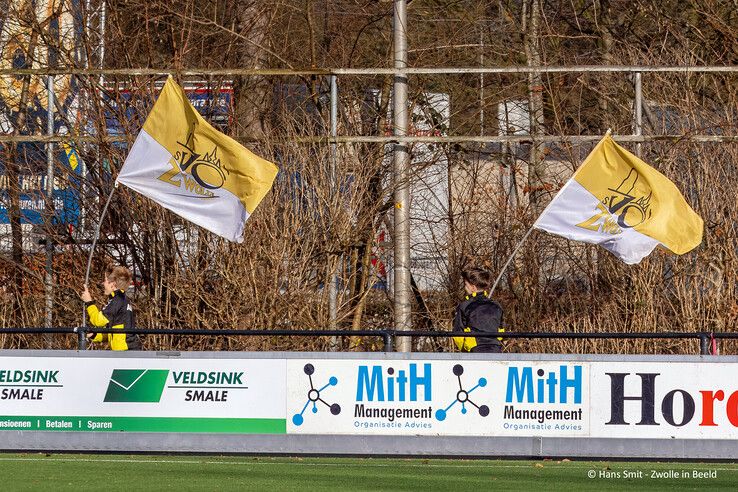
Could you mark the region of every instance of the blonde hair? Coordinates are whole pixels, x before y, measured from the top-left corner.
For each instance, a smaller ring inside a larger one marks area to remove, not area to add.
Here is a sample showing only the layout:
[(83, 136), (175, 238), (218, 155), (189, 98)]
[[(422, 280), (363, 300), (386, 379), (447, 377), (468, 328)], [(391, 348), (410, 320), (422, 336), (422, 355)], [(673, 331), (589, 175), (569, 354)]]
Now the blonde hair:
[(108, 281), (114, 283), (117, 289), (124, 290), (128, 288), (130, 284), (132, 279), (132, 275), (129, 269), (125, 267), (121, 266), (110, 266), (106, 272), (105, 276)]

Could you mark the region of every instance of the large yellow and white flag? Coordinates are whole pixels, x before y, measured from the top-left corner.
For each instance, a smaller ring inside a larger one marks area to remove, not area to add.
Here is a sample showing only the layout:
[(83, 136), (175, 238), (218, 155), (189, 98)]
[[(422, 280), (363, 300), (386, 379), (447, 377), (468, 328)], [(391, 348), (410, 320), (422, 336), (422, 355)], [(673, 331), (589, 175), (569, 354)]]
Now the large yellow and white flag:
[(659, 244), (678, 254), (684, 254), (699, 245), (702, 241), (703, 221), (690, 207), (674, 184), (666, 177), (617, 144), (610, 136), (606, 135), (597, 145), (536, 221), (534, 227), (571, 239), (601, 245), (626, 263), (631, 264), (638, 263)]
[(117, 181), (150, 198), (169, 210), (198, 225), (231, 241), (242, 242), (244, 224), (271, 187), (279, 169), (274, 164), (257, 156), (234, 140), (215, 129), (192, 107), (183, 90), (170, 75), (133, 145), (118, 176)]

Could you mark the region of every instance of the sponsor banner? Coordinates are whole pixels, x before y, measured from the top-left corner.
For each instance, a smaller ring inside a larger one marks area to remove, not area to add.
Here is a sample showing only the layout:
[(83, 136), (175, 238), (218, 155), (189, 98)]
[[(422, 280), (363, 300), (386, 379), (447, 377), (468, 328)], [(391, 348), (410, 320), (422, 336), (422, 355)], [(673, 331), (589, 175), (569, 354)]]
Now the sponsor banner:
[(287, 396), (287, 433), (327, 434), (396, 435), (583, 436), (589, 433), (589, 377), (587, 364), (559, 362), (425, 361), (421, 360), (363, 361), (317, 360), (287, 360), (288, 391)]
[[(233, 90), (231, 82), (225, 81), (223, 85), (213, 86), (203, 82), (185, 82), (183, 87), (186, 97), (195, 109), (214, 126), (219, 130), (224, 132), (228, 130), (233, 110)], [(113, 85), (108, 85), (108, 92), (101, 94), (105, 101), (106, 131), (111, 135), (125, 135), (131, 132), (129, 126), (131, 121), (136, 121), (141, 115), (141, 110), (133, 102), (138, 95), (125, 88), (117, 88)], [(157, 91), (161, 90), (165, 82), (156, 83)], [(89, 128), (89, 132), (95, 132), (94, 128)], [(144, 118), (140, 118), (142, 124)]]
[(706, 363), (684, 363), (612, 362), (614, 363), (592, 363), (592, 414), (599, 417), (592, 422), (591, 437), (695, 439), (738, 439), (738, 384), (735, 377), (736, 364)]
[(18, 192), (21, 224), (66, 224), (77, 225), (80, 213), (79, 186), (79, 177), (82, 171), (79, 158), (74, 148), (68, 144), (62, 144), (62, 148), (56, 148), (54, 159), (67, 169), (57, 172), (52, 184), (53, 212), (50, 216), (46, 207), (47, 185), (46, 167), (47, 163), (47, 154), (43, 145), (28, 142), (18, 144), (16, 160), (21, 172), (14, 180), (10, 180), (6, 170), (5, 156), (0, 155), (0, 225), (10, 224), (10, 214), (7, 206), (10, 202), (10, 190), (16, 188)]
[(738, 439), (738, 384), (733, 376), (736, 363), (662, 362), (491, 361), (469, 360), (399, 360), (281, 359), (2, 357), (0, 361), (0, 430), (103, 432), (183, 432), (284, 434), (497, 436), (686, 439)]
[(0, 423), (0, 430), (15, 430), (119, 431), (285, 433), (285, 361), (256, 359), (174, 359), (50, 358), (4, 357), (0, 361)]

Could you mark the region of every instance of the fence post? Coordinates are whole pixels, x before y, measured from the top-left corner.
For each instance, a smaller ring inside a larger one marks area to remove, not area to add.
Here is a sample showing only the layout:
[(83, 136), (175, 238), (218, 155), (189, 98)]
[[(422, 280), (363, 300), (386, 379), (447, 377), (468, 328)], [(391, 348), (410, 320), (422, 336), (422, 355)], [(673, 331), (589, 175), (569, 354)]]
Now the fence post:
[(384, 352), (392, 352), (395, 350), (393, 349), (392, 332), (389, 330), (383, 330), (382, 333), (383, 338), (384, 342)]
[(709, 334), (705, 333), (701, 333), (699, 334), (700, 346), (700, 355), (710, 355), (710, 345)]
[(79, 327), (76, 329), (78, 340), (78, 350), (85, 350), (86, 348), (86, 332), (85, 327), (81, 326), (83, 327)]

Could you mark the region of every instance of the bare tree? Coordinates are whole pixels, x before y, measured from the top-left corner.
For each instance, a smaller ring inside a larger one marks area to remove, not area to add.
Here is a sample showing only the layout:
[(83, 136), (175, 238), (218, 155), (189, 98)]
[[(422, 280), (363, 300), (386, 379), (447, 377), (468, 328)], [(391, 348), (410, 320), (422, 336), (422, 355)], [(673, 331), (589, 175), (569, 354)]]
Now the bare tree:
[[(102, 27), (92, 12), (82, 11), (74, 44), (50, 34), (48, 23), (29, 12), (29, 2), (7, 0), (0, 27), (5, 37), (10, 26), (23, 26), (12, 53), (2, 47), (2, 68), (45, 67), (37, 48), (58, 52), (58, 66), (76, 70), (99, 54), (97, 42), (104, 33), (104, 68), (154, 68), (172, 71), (180, 82), (208, 93), (206, 117), (281, 168), (274, 188), (247, 223), (244, 245), (229, 244), (128, 191), (116, 191), (94, 262), (94, 279), (107, 262), (125, 262), (137, 272), (133, 295), (140, 327), (325, 329), (330, 321), (327, 279), (338, 277), (335, 324), (342, 328), (388, 327), (392, 316), (391, 292), (381, 289), (392, 231), (384, 225), (392, 193), (384, 144), (340, 144), (333, 155), (329, 143), (301, 143), (301, 137), (328, 134), (330, 109), (327, 77), (214, 75), (213, 70), (227, 68), (390, 67), (392, 3), (355, 0), (262, 2), (111, 0)], [(643, 158), (675, 182), (705, 221), (705, 241), (698, 250), (680, 258), (657, 252), (636, 267), (627, 267), (597, 249), (534, 232), (498, 290), (509, 329), (552, 331), (657, 330), (730, 331), (738, 315), (736, 284), (736, 203), (727, 199), (738, 186), (736, 143), (705, 144), (680, 141), (642, 144)], [(451, 2), (438, 0), (409, 3), (409, 66), (421, 67), (592, 65), (735, 65), (738, 61), (738, 19), (731, 4), (647, 0)], [(575, 169), (592, 146), (567, 144), (535, 145), (447, 145), (414, 147), (413, 184), (426, 180), (429, 168), (447, 166), (447, 197), (424, 229), (446, 228), (427, 249), (437, 261), (439, 282), (432, 289), (416, 283), (414, 311), (416, 328), (447, 328), (461, 289), (458, 272), (469, 261), (485, 264), (497, 272), (537, 215)], [(538, 135), (596, 135), (611, 127), (616, 134), (632, 132), (634, 81), (623, 73), (533, 73), (527, 74), (410, 76), (412, 110), (437, 123), (430, 131), (456, 136), (515, 132)], [(62, 326), (79, 324), (78, 290), (89, 247), (90, 233), (119, 169), (156, 96), (161, 77), (110, 74), (104, 77), (71, 76), (77, 100), (59, 102), (56, 126), (68, 128), (67, 148), (75, 149), (88, 172), (75, 171), (60, 150), (55, 171), (64, 189), (78, 196), (85, 213), (70, 231), (55, 211), (44, 212), (36, 233), (54, 240), (55, 321)], [(40, 326), (43, 321), (43, 258), (24, 226), (25, 177), (39, 174), (21, 145), (2, 144), (3, 184), (0, 200), (8, 218), (0, 260), (5, 282), (0, 300), (0, 325)], [(651, 73), (643, 75), (645, 134), (736, 134), (737, 76), (727, 73), (699, 74)], [(384, 135), (388, 130), (391, 76), (340, 77), (338, 132), (345, 135)], [(331, 340), (196, 338), (161, 336), (147, 338), (148, 348), (325, 350)], [(4, 133), (39, 133), (43, 121), (29, 112), (42, 81), (36, 74), (2, 77), (15, 88), (14, 99), (2, 92), (0, 127)], [(695, 351), (690, 342), (647, 343), (516, 341), (510, 350), (674, 353)], [(443, 94), (450, 102), (447, 122), (433, 115), (427, 100), (430, 93)], [(2, 339), (3, 347), (41, 347), (39, 337), (14, 336)], [(379, 346), (378, 340), (351, 338), (342, 347), (369, 351)], [(69, 14), (74, 2), (60, 2), (50, 19)], [(523, 122), (513, 129), (510, 108), (514, 103)], [(201, 77), (182, 77), (184, 70), (202, 70)], [(230, 114), (218, 114), (221, 95)], [(126, 141), (110, 142), (109, 133), (116, 133)], [(55, 344), (71, 348), (72, 338)]]

